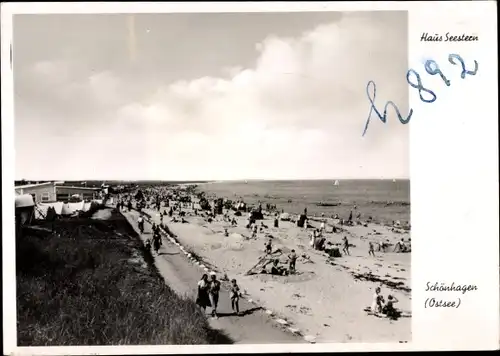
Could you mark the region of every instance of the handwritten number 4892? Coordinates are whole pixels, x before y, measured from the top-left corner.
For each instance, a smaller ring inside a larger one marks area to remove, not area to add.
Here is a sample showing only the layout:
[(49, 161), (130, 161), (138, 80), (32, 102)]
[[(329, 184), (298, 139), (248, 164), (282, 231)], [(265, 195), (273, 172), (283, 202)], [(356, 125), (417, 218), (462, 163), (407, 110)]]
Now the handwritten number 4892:
[[(387, 120), (387, 110), (389, 106), (393, 107), (399, 120), (403, 124), (407, 124), (410, 120), (413, 113), (413, 109), (410, 109), (408, 116), (403, 118), (397, 106), (392, 101), (388, 101), (385, 106), (383, 114), (381, 114), (375, 106), (376, 86), (373, 81), (369, 81), (366, 88), (367, 95), (371, 105), (369, 115), (364, 129), (363, 136), (365, 136), (373, 111), (384, 124)], [(437, 98), (436, 94), (431, 90), (424, 87), (419, 73), (413, 69), (409, 69), (407, 73), (406, 78), (409, 85), (418, 90), (421, 101), (428, 103), (433, 103)], [(448, 58), (449, 62), (454, 65), (461, 65), (462, 70), (460, 78), (465, 79), (467, 75), (476, 75), (478, 68), (478, 62), (474, 59), (474, 71), (466, 70), (464, 61), (458, 54), (450, 54)], [(424, 66), (426, 72), (430, 75), (439, 75), (445, 84), (448, 88), (451, 84), (450, 80), (446, 77), (440, 69), (436, 61), (432, 60), (427, 60)], [(412, 77), (416, 77), (416, 84), (410, 80)]]

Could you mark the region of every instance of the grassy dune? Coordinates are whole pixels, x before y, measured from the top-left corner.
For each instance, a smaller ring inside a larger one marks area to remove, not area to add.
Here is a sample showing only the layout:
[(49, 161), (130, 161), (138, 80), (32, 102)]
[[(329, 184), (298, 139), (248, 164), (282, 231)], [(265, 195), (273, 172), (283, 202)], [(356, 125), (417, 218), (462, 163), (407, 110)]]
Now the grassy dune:
[(114, 212), (109, 220), (93, 220), (88, 218), (60, 220), (56, 222), (55, 229), (59, 236), (46, 232), (24, 231), (23, 236), (17, 237), (17, 332), (19, 346), (168, 344), (226, 344), (232, 342), (228, 337), (209, 328), (207, 320), (191, 300), (180, 298), (166, 285), (154, 266), (150, 253), (144, 250), (138, 236), (121, 214)]

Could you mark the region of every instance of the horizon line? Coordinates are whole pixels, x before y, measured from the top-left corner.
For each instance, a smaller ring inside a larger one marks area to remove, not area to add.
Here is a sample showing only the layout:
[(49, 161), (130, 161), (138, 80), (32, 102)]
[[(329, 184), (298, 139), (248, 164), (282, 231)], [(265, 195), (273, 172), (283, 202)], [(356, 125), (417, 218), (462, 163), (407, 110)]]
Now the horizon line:
[(355, 178), (351, 177), (345, 178), (334, 177), (332, 178), (249, 178), (227, 179), (98, 179), (94, 178), (90, 179), (29, 179), (25, 178), (19, 179), (15, 179), (15, 181), (38, 181), (42, 182), (57, 181), (79, 182), (90, 181), (111, 181), (134, 182), (225, 182), (248, 181), (318, 181), (341, 180), (390, 180), (394, 179), (399, 180), (410, 180), (410, 177), (375, 177)]

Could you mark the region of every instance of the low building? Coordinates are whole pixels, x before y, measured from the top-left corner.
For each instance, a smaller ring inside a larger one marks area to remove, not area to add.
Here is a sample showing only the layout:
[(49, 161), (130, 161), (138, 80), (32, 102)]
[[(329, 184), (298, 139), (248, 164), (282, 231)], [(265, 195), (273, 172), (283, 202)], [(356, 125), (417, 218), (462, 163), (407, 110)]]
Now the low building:
[(53, 202), (57, 201), (57, 195), (56, 190), (57, 182), (44, 182), (46, 183), (30, 184), (15, 186), (15, 194), (18, 196), (28, 194), (32, 196), (35, 203), (44, 202)]
[(49, 203), (59, 201), (64, 202), (68, 202), (73, 196), (78, 195), (79, 199), (88, 200), (99, 199), (101, 196), (102, 188), (77, 187), (61, 185), (65, 182), (43, 182), (45, 183), (30, 184), (15, 186), (15, 192), (16, 196), (28, 194), (32, 196), (35, 203)]
[(84, 200), (90, 200), (97, 199), (101, 198), (101, 194), (102, 190), (100, 188), (80, 187), (57, 185), (56, 188), (56, 197), (57, 201), (61, 201), (66, 202), (70, 200), (73, 196), (78, 195), (78, 197)]

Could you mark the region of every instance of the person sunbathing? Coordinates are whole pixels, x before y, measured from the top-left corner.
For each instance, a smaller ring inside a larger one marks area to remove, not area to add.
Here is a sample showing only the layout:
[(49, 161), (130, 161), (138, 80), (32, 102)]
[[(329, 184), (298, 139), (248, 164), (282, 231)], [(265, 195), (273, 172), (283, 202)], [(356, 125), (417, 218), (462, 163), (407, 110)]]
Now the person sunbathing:
[(382, 313), (386, 315), (389, 318), (394, 319), (400, 316), (401, 313), (394, 307), (394, 304), (399, 302), (397, 298), (393, 297), (392, 295), (388, 295), (387, 300), (385, 304), (382, 309)]
[(274, 259), (273, 262), (273, 264), (271, 268), (271, 274), (274, 275), (280, 275), (282, 276), (287, 274), (287, 270), (284, 268), (278, 265), (279, 261), (278, 259)]
[(394, 252), (404, 252), (405, 247), (404, 245), (404, 241), (405, 240), (401, 239), (402, 240), (397, 242), (393, 251)]

